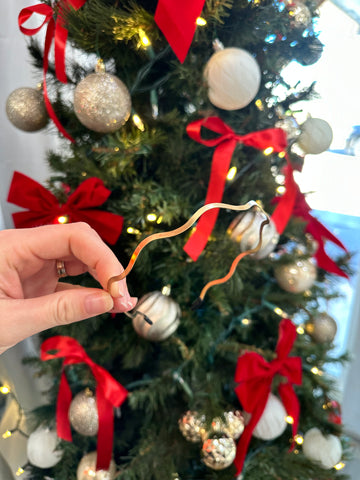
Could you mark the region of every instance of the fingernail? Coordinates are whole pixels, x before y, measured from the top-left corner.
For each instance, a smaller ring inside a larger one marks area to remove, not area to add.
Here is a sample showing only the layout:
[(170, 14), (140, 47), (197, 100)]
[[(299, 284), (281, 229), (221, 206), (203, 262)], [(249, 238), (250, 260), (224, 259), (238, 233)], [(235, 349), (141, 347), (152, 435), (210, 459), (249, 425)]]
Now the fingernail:
[(85, 299), (84, 303), (86, 312), (90, 315), (96, 315), (110, 311), (113, 307), (113, 301), (110, 295), (105, 292), (99, 292), (97, 293), (89, 294)]
[(137, 297), (130, 297), (130, 298), (127, 303), (129, 308), (131, 309), (135, 307), (137, 303), (138, 299)]
[(111, 292), (112, 296), (117, 297), (123, 297), (127, 295), (128, 294), (127, 291), (125, 282), (121, 281), (119, 281), (114, 283), (111, 289)]

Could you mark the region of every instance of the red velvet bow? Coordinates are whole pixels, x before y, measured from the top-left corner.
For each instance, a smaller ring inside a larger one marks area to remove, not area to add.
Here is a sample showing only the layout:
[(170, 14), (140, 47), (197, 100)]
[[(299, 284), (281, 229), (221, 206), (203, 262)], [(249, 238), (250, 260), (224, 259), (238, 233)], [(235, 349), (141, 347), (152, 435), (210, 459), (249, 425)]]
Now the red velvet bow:
[(72, 365), (80, 363), (84, 363), (88, 365), (97, 383), (96, 390), (96, 397), (98, 412), (99, 424), (97, 444), (97, 470), (108, 470), (112, 456), (113, 436), (114, 431), (113, 418), (113, 407), (119, 407), (125, 400), (128, 393), (126, 389), (119, 383), (103, 368), (95, 363), (90, 359), (81, 345), (73, 338), (66, 336), (54, 336), (44, 341), (41, 346), (41, 360), (45, 361), (57, 358), (64, 358), (62, 371), (58, 395), (56, 416), (57, 420), (57, 432), (59, 437), (68, 441), (72, 441), (71, 429), (68, 417), (68, 413), (72, 397), (72, 393), (66, 377), (64, 367), (68, 365)]
[[(69, 135), (61, 124), (54, 111), (48, 97), (46, 79), (46, 74), (48, 70), (48, 66), (49, 62), (48, 58), (50, 49), (53, 39), (55, 44), (54, 48), (55, 52), (55, 70), (57, 78), (63, 83), (67, 82), (65, 67), (65, 51), (68, 32), (64, 25), (63, 12), (70, 7), (77, 10), (86, 3), (86, 0), (63, 0), (58, 2), (57, 17), (56, 22), (54, 19), (54, 11), (51, 6), (44, 4), (39, 4), (27, 7), (21, 10), (18, 17), (18, 24), (21, 32), (28, 36), (32, 36), (39, 32), (46, 23), (47, 29), (45, 39), (43, 65), (43, 89), (45, 105), (49, 115), (61, 133), (72, 142), (75, 140)], [(26, 22), (33, 14), (38, 14), (45, 17), (42, 24), (36, 28), (27, 28), (23, 26)]]
[(26, 228), (49, 224), (59, 223), (57, 219), (61, 216), (67, 216), (70, 223), (82, 221), (87, 223), (98, 232), (105, 241), (111, 244), (115, 244), (121, 232), (123, 224), (123, 217), (112, 213), (92, 208), (102, 205), (112, 192), (104, 186), (103, 181), (95, 177), (85, 180), (68, 198), (67, 202), (61, 205), (56, 197), (48, 190), (40, 184), (22, 173), (15, 171), (9, 190), (8, 201), (29, 210), (28, 211), (12, 213), (15, 228)]
[(206, 0), (183, 0), (180, 2), (177, 0), (159, 0), (156, 9), (154, 18), (158, 26), (163, 33), (174, 52), (182, 64), (185, 59), (191, 44), (196, 28), (196, 20), (200, 15)]
[[(205, 204), (222, 201), (223, 193), (227, 175), (235, 147), (239, 143), (259, 149), (263, 150), (271, 146), (275, 152), (283, 152), (287, 145), (286, 134), (282, 129), (278, 128), (269, 129), (253, 132), (246, 135), (238, 135), (218, 117), (210, 117), (190, 123), (187, 127), (187, 133), (194, 140), (209, 147), (216, 147), (213, 156), (210, 178), (206, 197)], [(205, 213), (198, 222), (196, 229), (187, 242), (183, 250), (190, 256), (195, 262), (205, 247), (216, 221), (219, 209), (214, 209)], [(209, 140), (201, 138), (201, 127), (206, 128), (220, 135), (217, 138)]]
[(279, 326), (279, 337), (276, 349), (277, 358), (268, 363), (260, 354), (253, 352), (248, 352), (238, 358), (235, 380), (239, 385), (234, 389), (244, 410), (251, 414), (251, 418), (239, 440), (237, 447), (237, 454), (234, 462), (237, 469), (237, 475), (241, 472), (253, 431), (261, 417), (265, 408), (271, 389), (273, 378), (277, 375), (284, 377), (284, 382), (279, 385), (278, 389), (280, 397), (288, 414), (293, 418), (292, 431), (294, 437), (296, 435), (299, 419), (300, 407), (298, 399), (293, 388), (293, 384), (302, 385), (302, 366), (300, 357), (288, 357), (296, 338), (296, 326), (288, 319), (283, 319)]

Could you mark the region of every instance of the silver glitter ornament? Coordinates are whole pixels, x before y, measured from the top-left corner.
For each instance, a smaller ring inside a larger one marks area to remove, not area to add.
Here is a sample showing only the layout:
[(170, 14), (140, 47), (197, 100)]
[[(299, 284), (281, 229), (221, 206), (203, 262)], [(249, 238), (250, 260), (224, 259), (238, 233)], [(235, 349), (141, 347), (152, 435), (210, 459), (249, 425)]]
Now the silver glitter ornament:
[(92, 452), (85, 455), (81, 460), (78, 466), (77, 471), (77, 480), (112, 480), (115, 478), (116, 470), (116, 465), (112, 459), (108, 470), (100, 470), (96, 471), (97, 452)]
[(74, 107), (75, 113), (81, 123), (91, 130), (101, 133), (110, 133), (119, 129), (129, 118), (131, 111), (131, 99), (130, 94), (125, 84), (115, 76), (104, 72), (99, 72), (88, 75), (80, 82), (75, 89), (74, 94)]
[[(150, 341), (155, 341), (155, 342), (164, 340), (174, 333), (180, 322), (181, 311), (179, 305), (170, 297), (161, 293), (160, 291), (155, 291), (145, 295), (139, 300), (133, 313), (133, 326), (138, 335)], [(146, 318), (150, 319), (152, 326), (147, 322)]]
[(97, 434), (98, 430), (98, 413), (96, 399), (90, 389), (86, 389), (75, 396), (72, 401), (69, 410), (69, 420), (73, 428), (79, 433), (85, 436), (93, 436)]
[(6, 106), (6, 111), (9, 121), (17, 128), (24, 131), (29, 132), (37, 131), (45, 127), (48, 121), (48, 116), (43, 97), (42, 91), (33, 88), (25, 87), (17, 89), (11, 93), (7, 99)]
[(186, 440), (190, 442), (195, 443), (199, 442), (204, 439), (206, 435), (205, 424), (205, 415), (202, 415), (197, 412), (188, 411), (178, 420), (179, 429), (182, 434)]
[(275, 268), (274, 275), (280, 287), (291, 293), (300, 293), (310, 289), (316, 280), (317, 272), (315, 264), (311, 259), (305, 259), (303, 260), (297, 260), (294, 262), (289, 264), (285, 264)]
[(235, 458), (236, 454), (236, 445), (234, 440), (226, 435), (227, 434), (215, 434), (205, 440), (202, 447), (202, 458), (205, 465), (214, 470), (222, 470), (230, 466), (233, 462)]
[(217, 417), (212, 420), (211, 425), (212, 431), (217, 432), (222, 432), (226, 434), (231, 438), (235, 440), (239, 438), (243, 431), (245, 427), (245, 421), (244, 417), (240, 411), (231, 411), (223, 413), (224, 419), (220, 417)]
[[(258, 245), (260, 238), (260, 228), (266, 217), (260, 210), (255, 209), (253, 210), (242, 213), (236, 217), (230, 225), (227, 231), (231, 239), (239, 243), (240, 249), (243, 252), (254, 248)], [(255, 253), (251, 255), (251, 258), (258, 259), (262, 259), (269, 255), (275, 248), (279, 239), (279, 235), (272, 220), (270, 218), (270, 223), (265, 225), (262, 231), (262, 241), (260, 249)]]
[(329, 343), (333, 341), (336, 335), (337, 329), (337, 325), (335, 320), (331, 316), (324, 312), (320, 313), (310, 321), (306, 323), (305, 328), (306, 332), (313, 338), (315, 342), (320, 343)]

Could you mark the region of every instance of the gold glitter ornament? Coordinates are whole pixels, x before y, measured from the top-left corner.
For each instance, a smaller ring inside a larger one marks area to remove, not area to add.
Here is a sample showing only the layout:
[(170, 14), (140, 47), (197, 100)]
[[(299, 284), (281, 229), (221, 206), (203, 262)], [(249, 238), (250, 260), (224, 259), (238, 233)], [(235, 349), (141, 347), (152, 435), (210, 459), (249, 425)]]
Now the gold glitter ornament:
[(91, 130), (101, 133), (110, 133), (119, 129), (129, 118), (131, 111), (131, 99), (130, 94), (125, 84), (118, 78), (113, 75), (100, 71), (89, 75), (79, 82), (74, 92), (74, 107), (75, 113), (81, 123)]
[(322, 312), (317, 315), (310, 321), (306, 323), (305, 328), (306, 332), (313, 338), (315, 342), (320, 343), (329, 343), (333, 341), (336, 335), (337, 329), (337, 325), (335, 320), (325, 312)]
[(218, 433), (220, 434), (215, 434), (205, 440), (202, 447), (202, 458), (205, 465), (214, 470), (222, 470), (230, 466), (233, 462), (235, 458), (236, 454), (236, 446), (235, 441), (231, 438), (224, 434)]
[(48, 116), (43, 97), (42, 91), (33, 88), (24, 87), (14, 90), (7, 99), (6, 106), (6, 111), (9, 121), (18, 129), (28, 132), (38, 131), (46, 126), (48, 121)]
[(230, 411), (223, 414), (224, 418), (218, 417), (214, 418), (211, 423), (211, 427), (214, 432), (222, 432), (226, 434), (231, 438), (235, 440), (239, 438), (243, 431), (245, 427), (245, 421), (244, 417), (240, 411)]
[(200, 442), (206, 436), (205, 423), (205, 415), (199, 413), (195, 411), (188, 411), (178, 420), (179, 429), (182, 434), (187, 441), (194, 443)]
[(96, 399), (90, 389), (86, 389), (75, 396), (72, 401), (69, 410), (69, 420), (73, 428), (80, 434), (86, 436), (93, 436), (97, 434), (98, 430), (98, 413)]
[[(175, 332), (180, 322), (181, 311), (179, 305), (170, 296), (162, 294), (160, 291), (154, 291), (143, 296), (137, 304), (132, 317), (133, 326), (138, 335), (150, 341), (163, 341)], [(145, 320), (145, 316), (152, 322), (152, 326)]]
[(112, 480), (115, 478), (116, 470), (116, 466), (115, 462), (111, 459), (109, 470), (100, 470), (96, 471), (97, 452), (92, 452), (85, 455), (81, 460), (78, 466), (77, 471), (77, 480)]
[(274, 275), (280, 287), (286, 291), (293, 293), (301, 293), (311, 288), (316, 280), (317, 272), (316, 266), (311, 259), (306, 259), (302, 260), (297, 260), (294, 262), (289, 264), (285, 264), (275, 268)]

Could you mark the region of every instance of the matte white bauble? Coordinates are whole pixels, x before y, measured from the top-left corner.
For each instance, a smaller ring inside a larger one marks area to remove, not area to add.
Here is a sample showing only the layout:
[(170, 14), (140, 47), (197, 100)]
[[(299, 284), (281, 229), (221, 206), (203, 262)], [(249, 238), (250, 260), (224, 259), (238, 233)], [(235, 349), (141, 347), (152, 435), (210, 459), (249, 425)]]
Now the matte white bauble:
[(330, 147), (333, 137), (333, 133), (331, 128), (329, 124), (324, 120), (317, 118), (310, 118), (301, 125), (301, 131), (300, 135), (297, 140), (298, 144), (306, 154), (319, 154), (325, 151)]
[[(258, 245), (260, 238), (260, 229), (261, 225), (266, 219), (265, 215), (260, 211), (256, 210), (252, 210), (238, 215), (230, 225), (228, 231), (232, 240), (238, 242), (242, 252), (253, 249)], [(251, 255), (252, 258), (257, 259), (262, 259), (268, 256), (275, 248), (279, 240), (279, 236), (274, 223), (270, 218), (270, 223), (265, 225), (262, 231), (261, 239), (262, 241), (260, 249), (255, 253)]]
[(219, 108), (227, 110), (235, 110), (243, 108), (249, 104), (255, 97), (259, 89), (261, 80), (261, 73), (259, 65), (252, 55), (245, 50), (233, 47), (219, 50), (212, 55), (207, 64), (204, 71), (204, 75), (208, 88), (208, 97), (212, 104)]
[(325, 469), (331, 469), (341, 460), (342, 454), (342, 446), (340, 440), (337, 436), (331, 434), (325, 435), (317, 428), (312, 428), (304, 435), (304, 439), (302, 447), (304, 455), (310, 460), (321, 465), (320, 466)]
[(77, 480), (112, 480), (115, 478), (116, 470), (116, 465), (112, 459), (108, 470), (100, 470), (96, 471), (97, 452), (90, 452), (83, 457), (80, 462), (77, 469)]
[(317, 272), (316, 266), (311, 259), (306, 259), (302, 260), (298, 260), (290, 264), (285, 264), (275, 268), (274, 275), (280, 287), (291, 293), (301, 293), (311, 288), (316, 280)]
[(278, 437), (285, 431), (287, 424), (286, 420), (287, 414), (285, 409), (281, 401), (274, 395), (270, 393), (268, 400), (263, 413), (254, 430), (253, 431), (253, 436), (260, 439), (265, 440), (270, 440), (274, 439)]
[(56, 431), (41, 426), (31, 433), (27, 442), (27, 456), (30, 463), (39, 468), (50, 468), (56, 465), (61, 460), (63, 453), (61, 450), (57, 450), (59, 440)]

